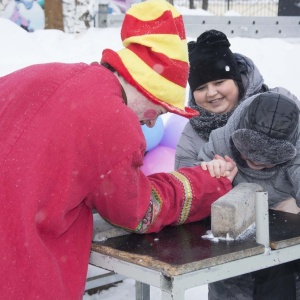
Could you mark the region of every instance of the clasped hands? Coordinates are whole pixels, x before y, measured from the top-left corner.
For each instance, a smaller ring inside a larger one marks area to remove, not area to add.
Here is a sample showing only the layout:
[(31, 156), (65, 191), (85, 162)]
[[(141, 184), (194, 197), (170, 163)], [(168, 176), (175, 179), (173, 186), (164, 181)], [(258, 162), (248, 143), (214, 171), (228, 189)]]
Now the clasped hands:
[(200, 165), (203, 170), (208, 170), (211, 176), (216, 178), (225, 177), (229, 179), (232, 182), (238, 171), (235, 161), (233, 159), (226, 155), (223, 157), (219, 155), (215, 155), (213, 160), (206, 162), (202, 161)]

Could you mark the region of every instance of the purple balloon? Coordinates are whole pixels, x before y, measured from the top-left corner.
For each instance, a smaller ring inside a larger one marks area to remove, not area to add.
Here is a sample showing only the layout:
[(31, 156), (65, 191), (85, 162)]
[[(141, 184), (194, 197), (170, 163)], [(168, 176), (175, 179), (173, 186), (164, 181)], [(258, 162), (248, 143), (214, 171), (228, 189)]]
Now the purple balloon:
[(144, 164), (141, 168), (145, 175), (149, 175), (155, 173), (166, 172), (170, 172), (174, 171), (175, 155), (175, 149), (164, 146), (162, 146), (158, 145), (158, 146), (151, 150), (145, 155), (144, 160)]
[(188, 121), (188, 119), (178, 115), (174, 114), (172, 114), (166, 122), (164, 132), (164, 134), (159, 145), (161, 145), (176, 149), (176, 146), (180, 138), (182, 132), (185, 126)]

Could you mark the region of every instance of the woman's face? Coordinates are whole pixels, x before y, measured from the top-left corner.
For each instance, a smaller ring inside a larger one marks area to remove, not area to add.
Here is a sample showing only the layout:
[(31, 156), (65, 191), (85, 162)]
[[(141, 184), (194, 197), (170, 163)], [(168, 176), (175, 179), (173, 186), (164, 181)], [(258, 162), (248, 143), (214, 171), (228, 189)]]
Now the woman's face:
[(237, 86), (234, 80), (230, 79), (223, 79), (209, 82), (200, 86), (194, 91), (193, 95), (197, 105), (203, 108), (208, 111), (218, 114), (222, 114), (230, 111), (234, 109), (234, 107), (238, 104), (239, 98), (239, 91)]

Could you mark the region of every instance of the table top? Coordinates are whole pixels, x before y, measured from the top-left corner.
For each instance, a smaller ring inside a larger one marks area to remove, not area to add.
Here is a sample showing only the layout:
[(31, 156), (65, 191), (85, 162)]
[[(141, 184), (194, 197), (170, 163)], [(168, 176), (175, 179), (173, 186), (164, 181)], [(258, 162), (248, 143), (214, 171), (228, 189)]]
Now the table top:
[[(255, 230), (250, 230), (239, 238), (235, 240), (224, 240), (220, 239), (217, 241), (203, 238), (210, 229), (210, 218), (201, 221), (177, 226), (168, 226), (158, 233), (146, 234), (130, 234), (112, 238), (99, 242), (92, 242), (92, 251), (124, 260), (128, 262), (158, 270), (167, 276), (174, 276), (232, 261), (251, 256), (264, 253), (265, 249), (263, 245), (257, 244), (255, 240)], [(278, 249), (292, 245), (300, 244), (300, 216), (282, 212), (270, 210), (269, 214), (270, 234), (270, 244), (273, 249)]]
[(270, 241), (270, 247), (273, 249), (279, 249), (298, 244), (300, 244), (300, 215), (283, 212), (273, 210), (269, 210), (269, 219)]

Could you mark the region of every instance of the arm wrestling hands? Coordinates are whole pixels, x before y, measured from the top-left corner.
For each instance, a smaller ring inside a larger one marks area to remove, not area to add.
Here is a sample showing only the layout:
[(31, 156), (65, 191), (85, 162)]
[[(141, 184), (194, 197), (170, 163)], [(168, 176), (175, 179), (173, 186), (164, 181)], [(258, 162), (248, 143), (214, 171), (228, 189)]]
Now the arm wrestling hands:
[(226, 154), (224, 158), (223, 157), (219, 155), (215, 155), (213, 160), (206, 162), (201, 162), (200, 166), (201, 166), (203, 170), (208, 170), (211, 176), (214, 177), (218, 178), (222, 177), (226, 177), (232, 182), (238, 171), (235, 161), (228, 156)]

